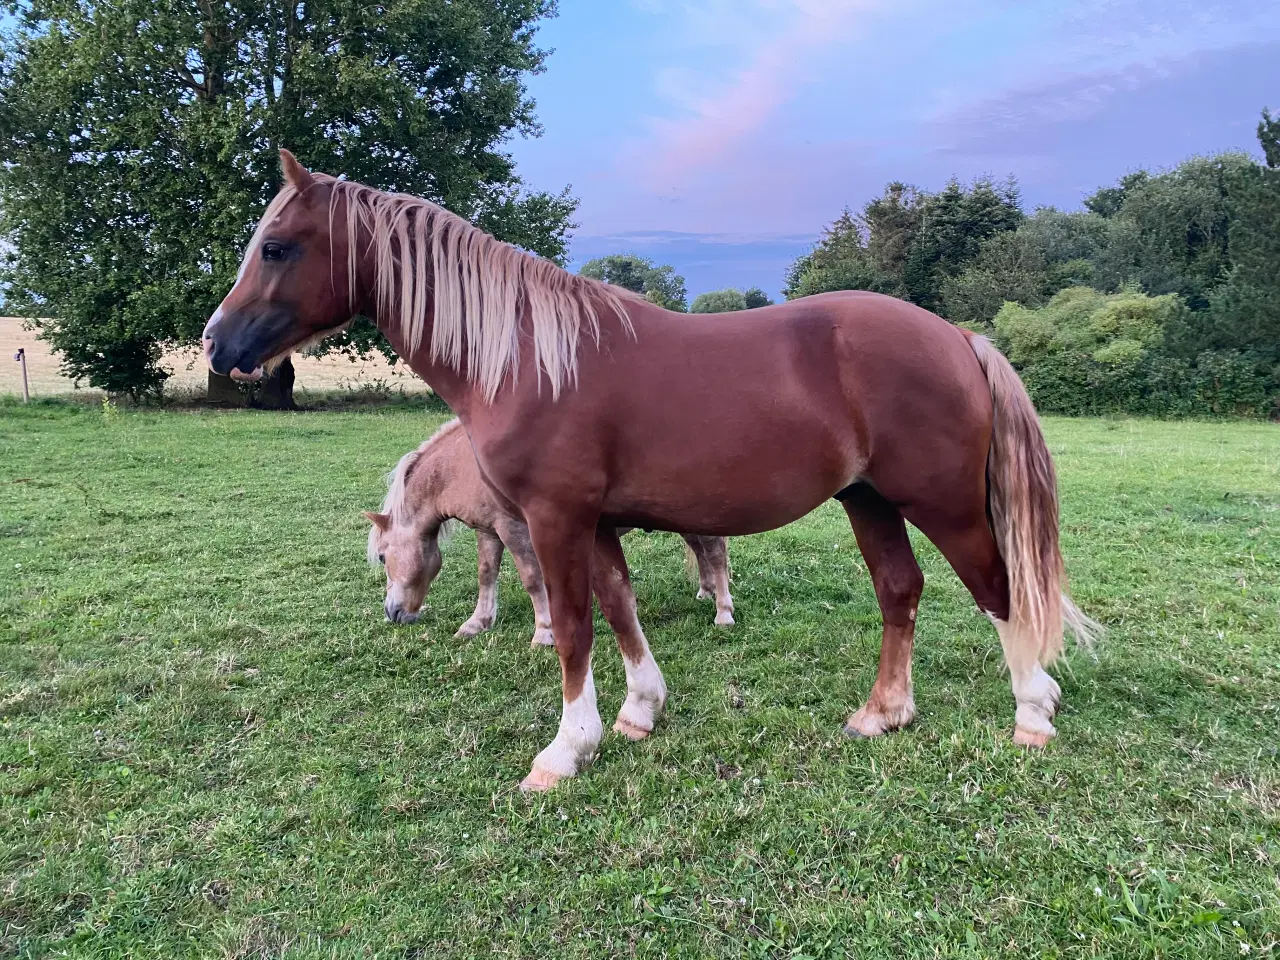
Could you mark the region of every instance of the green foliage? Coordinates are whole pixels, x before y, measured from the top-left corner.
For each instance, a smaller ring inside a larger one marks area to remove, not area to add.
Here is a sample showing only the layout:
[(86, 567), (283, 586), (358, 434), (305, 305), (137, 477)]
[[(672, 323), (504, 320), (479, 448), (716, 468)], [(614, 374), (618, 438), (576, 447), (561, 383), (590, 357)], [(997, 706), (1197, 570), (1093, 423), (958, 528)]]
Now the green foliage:
[(876, 269), (868, 255), (862, 222), (846, 210), (839, 218), (825, 229), (822, 237), (813, 251), (794, 262), (788, 276), (784, 294), (789, 299), (840, 290), (857, 289), (874, 289), (889, 293), (884, 287), (889, 282)]
[(1257, 135), (1263, 150), (1267, 166), (1272, 169), (1280, 168), (1280, 116), (1272, 117), (1269, 110), (1264, 108), (1261, 119), (1257, 128)]
[(1217, 157), (1193, 159), (1162, 175), (1130, 178), (1117, 209), (1107, 217), (1108, 236), (1096, 257), (1095, 286), (1112, 291), (1127, 283), (1136, 283), (1153, 295), (1177, 292), (1194, 311), (1206, 308), (1210, 290), (1224, 279), (1231, 267), (1228, 242), (1234, 196), (1256, 165), (1245, 155), (1225, 154)]
[(903, 267), (903, 283), (910, 301), (935, 312), (941, 308), (942, 287), (948, 279), (959, 275), (965, 266), (976, 257), (984, 241), (999, 233), (1015, 229), (1023, 219), (1016, 183), (1011, 179), (999, 185), (987, 179), (979, 179), (967, 191), (953, 178), (942, 191), (925, 199), (919, 228), (912, 238)]
[(1082, 286), (1064, 289), (1038, 310), (1006, 302), (993, 323), (1000, 345), (1018, 369), (1037, 407), (1044, 411), (1075, 414), (1131, 412), (1163, 416), (1267, 416), (1280, 398), (1280, 384), (1257, 352), (1238, 350), (1202, 350), (1190, 356), (1179, 356), (1178, 345), (1187, 343), (1191, 312), (1176, 293), (1154, 297), (1132, 289), (1109, 295)]
[[(643, 744), (607, 733), (595, 764), (548, 796), (524, 798), (515, 786), (561, 720), (560, 673), (552, 651), (527, 648), (533, 611), (510, 562), (504, 564), (494, 631), (470, 640), (450, 639), (476, 601), (474, 538), (464, 530), (450, 546), (420, 623), (404, 628), (384, 622), (380, 572), (365, 564), (362, 507), (376, 507), (386, 490), (379, 475), (446, 418), (404, 405), (364, 413), (155, 413), (123, 407), (111, 423), (90, 407), (0, 399), (0, 946), (2, 956), (88, 960), (612, 958), (1122, 958), (1274, 960), (1279, 925), (1276, 706), (1280, 701), (1279, 465), (1272, 424), (1044, 419), (1062, 490), (1063, 545), (1076, 601), (1111, 629), (1104, 642), (1055, 669), (1064, 692), (1058, 739), (1042, 753), (1011, 744), (1014, 705), (994, 630), (937, 550), (910, 532), (928, 587), (919, 611), (914, 677), (919, 716), (908, 730), (861, 742), (841, 736), (841, 725), (873, 687), (880, 644), (879, 606), (840, 505), (830, 501), (786, 528), (731, 541), (738, 627), (718, 631), (683, 570), (679, 537), (635, 532), (624, 538), (645, 631), (671, 691), (667, 713)], [(626, 695), (623, 661), (597, 617), (595, 675), (606, 726)]]
[(690, 309), (691, 313), (707, 314), (740, 311), (748, 308), (747, 300), (742, 291), (731, 288), (707, 292), (698, 295), (693, 301)]
[[(106, 389), (142, 394), (158, 389), (166, 374), (157, 365), (159, 345), (193, 340), (230, 285), (253, 224), (278, 185), (277, 147), (288, 146), (308, 165), (381, 187), (425, 196), (544, 256), (561, 259), (574, 202), (567, 194), (526, 194), (503, 147), (511, 135), (538, 133), (523, 78), (542, 69), (545, 54), (532, 42), (536, 23), (554, 10), (549, 0), (394, 0), (371, 7), (334, 0), (294, 4), (261, 0), (177, 5), (149, 0), (9, 0), (0, 65), (0, 233), (13, 246), (5, 270), (10, 307), (49, 320), (42, 332), (63, 355), (68, 374)], [(370, 345), (375, 336), (367, 329), (348, 338), (347, 348)]]
[(743, 294), (747, 309), (754, 309), (765, 306), (772, 305), (774, 301), (759, 287), (752, 287), (743, 292)]
[(616, 254), (596, 258), (587, 262), (579, 271), (582, 275), (621, 287), (644, 296), (650, 301), (669, 310), (683, 312), (687, 310), (687, 294), (684, 278), (675, 272), (674, 267), (667, 265), (656, 266), (650, 259), (632, 254)]
[(1050, 207), (1041, 209), (1021, 223), (1016, 230), (997, 233), (982, 244), (976, 257), (958, 276), (950, 277), (943, 282), (941, 314), (954, 321), (981, 328), (990, 322), (1006, 301), (1037, 307), (1065, 287), (1091, 284), (1094, 277), (1094, 261), (1105, 242), (1107, 227), (1104, 219), (1094, 213), (1064, 213)]
[(866, 289), (901, 297), (931, 309), (938, 309), (944, 283), (959, 274), (964, 265), (976, 257), (983, 241), (998, 233), (1014, 229), (1023, 218), (1014, 181), (997, 184), (988, 179), (980, 179), (967, 188), (952, 179), (939, 194), (927, 194), (901, 183), (890, 183), (882, 196), (869, 202), (857, 216), (847, 210), (827, 228), (813, 251), (793, 264), (784, 292), (790, 298), (835, 290)]

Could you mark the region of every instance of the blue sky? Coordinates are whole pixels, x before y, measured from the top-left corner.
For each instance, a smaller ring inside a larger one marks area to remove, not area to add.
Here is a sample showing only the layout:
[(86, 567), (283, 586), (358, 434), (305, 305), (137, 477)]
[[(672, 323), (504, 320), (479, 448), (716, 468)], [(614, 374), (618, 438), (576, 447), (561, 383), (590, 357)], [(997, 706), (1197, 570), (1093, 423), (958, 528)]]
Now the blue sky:
[(1045, 203), (1075, 209), (1084, 195), (1134, 169), (1167, 167), (1193, 155), (1231, 149), (1258, 152), (1254, 131), (1262, 106), (1280, 109), (1280, 1), (1072, 0), (560, 0), (560, 15), (540, 29), (540, 45), (554, 49), (546, 73), (529, 82), (545, 135), (511, 145), (520, 173), (532, 187), (555, 190), (569, 183), (581, 202), (572, 250), (575, 264), (602, 253), (629, 249), (673, 264), (686, 276), (691, 294), (718, 287), (759, 285), (777, 294), (786, 267), (846, 205), (858, 207), (894, 178), (935, 190), (950, 176), (1017, 175), (1028, 210)]

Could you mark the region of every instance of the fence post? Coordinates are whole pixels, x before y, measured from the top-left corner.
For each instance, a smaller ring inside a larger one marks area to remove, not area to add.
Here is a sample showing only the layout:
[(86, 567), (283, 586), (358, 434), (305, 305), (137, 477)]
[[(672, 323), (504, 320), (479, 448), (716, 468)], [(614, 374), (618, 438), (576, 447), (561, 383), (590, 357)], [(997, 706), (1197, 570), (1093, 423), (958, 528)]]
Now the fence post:
[(21, 364), (22, 372), (23, 399), (25, 403), (29, 404), (29, 391), (27, 367), (25, 352), (25, 348), (19, 348), (18, 352), (14, 355), (14, 360)]

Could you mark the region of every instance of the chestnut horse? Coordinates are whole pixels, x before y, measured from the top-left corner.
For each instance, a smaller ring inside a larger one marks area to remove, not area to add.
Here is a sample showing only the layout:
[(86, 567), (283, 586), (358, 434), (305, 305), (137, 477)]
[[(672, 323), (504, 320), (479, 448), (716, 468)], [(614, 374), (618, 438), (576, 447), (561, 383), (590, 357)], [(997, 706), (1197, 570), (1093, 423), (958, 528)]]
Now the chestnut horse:
[(910, 663), (922, 576), (906, 534), (908, 520), (935, 544), (995, 626), (1011, 676), (1017, 743), (1040, 746), (1050, 740), (1061, 690), (1044, 668), (1062, 652), (1064, 623), (1086, 641), (1092, 625), (1066, 597), (1054, 469), (1032, 403), (1011, 365), (989, 342), (907, 302), (867, 292), (829, 293), (753, 310), (691, 319), (579, 276), (496, 240), (434, 203), (308, 172), (285, 150), (281, 152), (285, 183), (255, 230), (235, 284), (203, 331), (206, 357), (214, 372), (250, 378), (295, 349), (340, 330), (356, 315), (371, 316), (399, 354), (458, 413), (484, 477), (508, 510), (525, 518), (546, 583), (562, 677), (562, 715), (557, 735), (535, 758), (522, 787), (546, 790), (593, 759), (603, 733), (591, 668), (593, 588), (622, 651), (628, 689), (614, 728), (637, 740), (652, 732), (667, 690), (636, 617), (617, 528), (629, 526), (720, 536), (754, 534), (793, 522), (834, 496), (844, 506), (871, 576), (884, 621), (880, 663), (869, 698), (845, 723), (850, 736), (873, 736), (908, 725), (915, 715)]
[[(371, 523), (367, 552), (369, 561), (384, 566), (388, 585), (383, 610), (392, 623), (416, 623), (430, 587), (442, 566), (440, 542), (445, 524), (455, 520), (476, 531), (479, 593), (474, 614), (454, 633), (456, 638), (475, 636), (491, 628), (497, 614), (497, 582), (504, 548), (509, 549), (521, 580), (532, 601), (536, 628), (531, 646), (550, 646), (553, 642), (549, 603), (526, 524), (504, 511), (482, 478), (466, 433), (456, 418), (443, 425), (430, 439), (402, 457), (391, 474), (381, 512), (364, 514)], [(733, 603), (729, 588), (727, 544), (724, 538), (685, 535), (686, 551), (696, 564), (699, 578), (698, 600), (715, 596), (717, 611), (713, 622), (719, 626), (733, 626)]]

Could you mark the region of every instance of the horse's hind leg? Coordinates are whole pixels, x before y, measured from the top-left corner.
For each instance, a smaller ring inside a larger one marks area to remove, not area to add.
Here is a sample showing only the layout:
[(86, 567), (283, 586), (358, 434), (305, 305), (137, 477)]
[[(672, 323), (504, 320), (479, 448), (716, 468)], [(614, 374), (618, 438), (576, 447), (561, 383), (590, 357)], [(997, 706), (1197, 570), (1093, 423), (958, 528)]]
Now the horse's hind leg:
[(482, 530), (476, 530), (479, 595), (475, 610), (472, 615), (455, 633), (455, 637), (461, 638), (474, 636), (491, 629), (497, 614), (497, 586), (504, 543), (493, 533)]
[(734, 607), (729, 585), (729, 575), (727, 541), (722, 537), (686, 535), (685, 539), (697, 561), (700, 586), (698, 594), (699, 599), (714, 595), (717, 611), (714, 623), (719, 626), (734, 626)]
[(882, 645), (877, 677), (867, 702), (849, 718), (845, 726), (846, 734), (856, 737), (875, 736), (910, 724), (915, 714), (912, 686), (911, 665), (917, 605), (923, 588), (923, 576), (914, 556), (901, 513), (870, 486), (859, 483), (847, 492), (842, 502), (869, 570), (882, 614), (883, 626)]
[(593, 589), (605, 618), (615, 633), (624, 664), (627, 683), (627, 695), (613, 728), (633, 740), (643, 739), (651, 733), (665, 703), (666, 693), (665, 681), (651, 653), (637, 617), (635, 600), (623, 551), (616, 530), (602, 526), (597, 529), (592, 574)]
[(945, 511), (928, 512), (917, 508), (908, 511), (909, 518), (936, 545), (973, 596), (978, 606), (993, 622), (1000, 637), (1016, 702), (1014, 742), (1028, 746), (1043, 746), (1057, 733), (1051, 722), (1061, 699), (1060, 686), (1043, 668), (1028, 646), (1017, 642), (1010, 619), (1009, 584), (1007, 570), (987, 521), (984, 502), (976, 501), (966, 513), (958, 515), (952, 500)]

